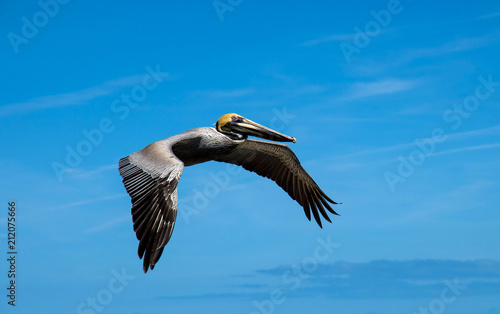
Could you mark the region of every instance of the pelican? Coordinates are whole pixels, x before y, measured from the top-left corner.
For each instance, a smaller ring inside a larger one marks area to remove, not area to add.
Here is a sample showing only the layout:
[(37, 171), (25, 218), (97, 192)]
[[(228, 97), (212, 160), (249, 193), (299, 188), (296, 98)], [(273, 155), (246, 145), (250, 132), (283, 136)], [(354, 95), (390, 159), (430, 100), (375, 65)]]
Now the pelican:
[(337, 204), (326, 195), (301, 165), (295, 154), (287, 145), (260, 140), (248, 139), (249, 135), (272, 141), (296, 143), (296, 139), (263, 126), (234, 113), (223, 115), (216, 123), (215, 128), (209, 127), (195, 128), (153, 143), (119, 161), (119, 171), (126, 189), (131, 198), (133, 225), (136, 236), (139, 241), (138, 254), (140, 259), (144, 258), (143, 263), (144, 274), (148, 271), (148, 266), (152, 270), (159, 259), (172, 234), (177, 214), (177, 186), (184, 167), (206, 162), (211, 160), (235, 164), (274, 181), (303, 207), (306, 217), (311, 221), (311, 211), (318, 225), (322, 228), (320, 213), (327, 222), (331, 222), (326, 210), (333, 214), (338, 215), (329, 204)]

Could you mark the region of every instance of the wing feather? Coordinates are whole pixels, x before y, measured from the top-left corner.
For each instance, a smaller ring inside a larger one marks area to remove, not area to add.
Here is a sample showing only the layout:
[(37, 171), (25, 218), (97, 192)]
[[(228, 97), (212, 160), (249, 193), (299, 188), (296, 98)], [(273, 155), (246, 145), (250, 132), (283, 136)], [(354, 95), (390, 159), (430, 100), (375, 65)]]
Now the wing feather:
[(148, 268), (153, 269), (155, 265), (161, 256), (164, 247), (170, 239), (175, 223), (177, 212), (177, 187), (184, 165), (172, 152), (168, 145), (161, 141), (149, 145), (143, 149), (120, 160), (119, 169), (125, 188), (131, 197), (132, 205), (131, 210), (136, 236), (139, 241), (138, 254), (143, 261), (143, 269), (146, 274)]
[(311, 211), (319, 227), (322, 227), (321, 219), (319, 214), (328, 221), (331, 222), (326, 210), (333, 214), (338, 215), (331, 207), (329, 203), (333, 204), (337, 204), (324, 193), (301, 165), (298, 159), (291, 149), (286, 145), (282, 144), (250, 139), (248, 139), (228, 155), (220, 156), (215, 159), (217, 161), (230, 163), (242, 166), (245, 169), (251, 171), (268, 178), (274, 181), (295, 200), (303, 207), (306, 217), (311, 221)]

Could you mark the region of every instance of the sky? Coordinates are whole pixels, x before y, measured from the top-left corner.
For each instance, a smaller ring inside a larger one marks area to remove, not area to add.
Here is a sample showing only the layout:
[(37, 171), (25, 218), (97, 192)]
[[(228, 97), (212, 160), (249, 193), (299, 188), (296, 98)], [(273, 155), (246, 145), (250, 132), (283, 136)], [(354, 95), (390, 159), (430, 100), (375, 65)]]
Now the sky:
[[(500, 3), (489, 1), (455, 1), (401, 0), (334, 2), (216, 0), (212, 1), (152, 1), (148, 2), (47, 0), (24, 2), (6, 0), (0, 3), (0, 81), (1, 85), (0, 228), (0, 313), (375, 313), (500, 313), (500, 180)], [(219, 117), (231, 111), (298, 139), (289, 145), (317, 184), (336, 202), (337, 216), (321, 228), (306, 218), (301, 207), (272, 181), (232, 165), (210, 162), (185, 168), (178, 187), (179, 210), (173, 235), (154, 270), (143, 274), (130, 213), (131, 204), (118, 172), (118, 160), (151, 143), (196, 127), (213, 126)]]

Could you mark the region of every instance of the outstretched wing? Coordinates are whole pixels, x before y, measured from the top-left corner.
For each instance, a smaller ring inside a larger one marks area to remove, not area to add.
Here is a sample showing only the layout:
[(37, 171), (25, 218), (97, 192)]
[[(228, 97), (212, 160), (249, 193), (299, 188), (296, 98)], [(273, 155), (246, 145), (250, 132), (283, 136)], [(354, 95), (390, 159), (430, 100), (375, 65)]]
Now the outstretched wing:
[(139, 151), (121, 159), (119, 163), (119, 171), (126, 189), (131, 198), (134, 230), (139, 241), (138, 254), (141, 260), (144, 256), (143, 269), (146, 274), (148, 267), (152, 270), (161, 255), (172, 234), (177, 213), (177, 186), (183, 170), (184, 165), (172, 152), (167, 142), (160, 141), (152, 144)]
[(248, 139), (229, 155), (218, 157), (216, 161), (231, 163), (242, 166), (247, 170), (252, 171), (260, 175), (268, 178), (274, 181), (303, 207), (305, 214), (310, 221), (311, 219), (311, 210), (318, 225), (322, 227), (319, 212), (327, 221), (331, 222), (325, 209), (334, 214), (338, 215), (331, 207), (329, 203), (337, 204), (326, 195), (301, 165), (295, 154), (287, 145), (257, 140)]

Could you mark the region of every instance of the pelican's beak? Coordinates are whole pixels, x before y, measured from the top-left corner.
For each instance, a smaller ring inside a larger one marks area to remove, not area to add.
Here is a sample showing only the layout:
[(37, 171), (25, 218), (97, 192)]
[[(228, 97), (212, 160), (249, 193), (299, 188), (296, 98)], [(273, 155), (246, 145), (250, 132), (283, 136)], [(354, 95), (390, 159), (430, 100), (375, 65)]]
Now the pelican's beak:
[(295, 143), (296, 139), (261, 125), (250, 120), (245, 118), (244, 117), (241, 121), (230, 122), (231, 129), (240, 133), (258, 137), (274, 141), (287, 142), (291, 142)]

